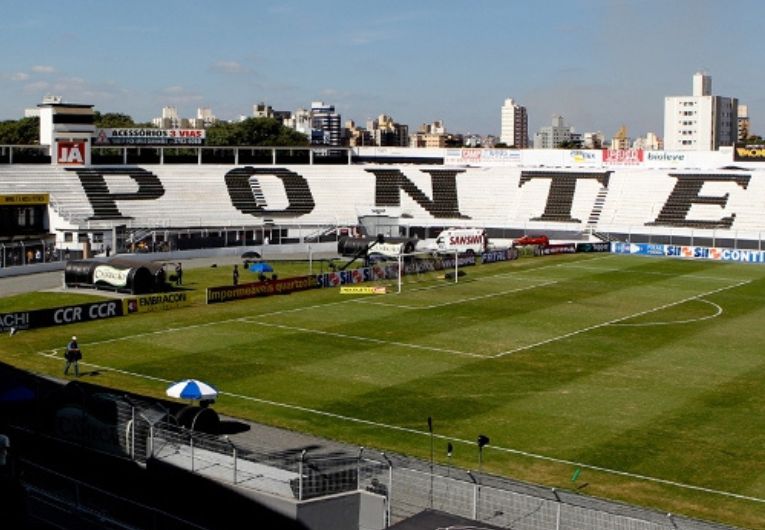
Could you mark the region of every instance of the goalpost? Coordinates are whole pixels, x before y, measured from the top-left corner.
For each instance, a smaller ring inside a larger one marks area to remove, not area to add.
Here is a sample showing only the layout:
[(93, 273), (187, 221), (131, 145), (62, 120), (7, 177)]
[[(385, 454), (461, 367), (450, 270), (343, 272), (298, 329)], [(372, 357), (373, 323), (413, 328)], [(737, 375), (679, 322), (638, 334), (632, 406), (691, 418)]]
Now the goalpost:
[(412, 283), (441, 281), (448, 278), (449, 274), (453, 275), (454, 284), (459, 282), (459, 253), (455, 251), (448, 253), (422, 252), (402, 253), (397, 255), (397, 293), (401, 293), (403, 289), (404, 277), (411, 279)]

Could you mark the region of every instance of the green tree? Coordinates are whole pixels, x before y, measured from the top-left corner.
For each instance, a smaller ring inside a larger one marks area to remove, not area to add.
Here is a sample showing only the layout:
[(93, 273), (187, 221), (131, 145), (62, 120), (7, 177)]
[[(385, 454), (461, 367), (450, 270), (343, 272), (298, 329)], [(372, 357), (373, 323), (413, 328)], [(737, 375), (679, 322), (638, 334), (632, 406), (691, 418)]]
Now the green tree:
[(20, 145), (39, 144), (39, 118), (35, 117), (33, 118), (23, 118), (19, 120), (9, 120), (0, 122), (0, 144)]
[(306, 136), (282, 125), (278, 120), (271, 118), (249, 118), (240, 122), (232, 123), (219, 122), (208, 128), (206, 134), (206, 144), (213, 146), (304, 146), (309, 144)]
[(96, 110), (94, 121), (95, 127), (100, 128), (122, 128), (135, 127), (136, 125), (132, 117), (128, 115), (120, 113), (102, 113)]

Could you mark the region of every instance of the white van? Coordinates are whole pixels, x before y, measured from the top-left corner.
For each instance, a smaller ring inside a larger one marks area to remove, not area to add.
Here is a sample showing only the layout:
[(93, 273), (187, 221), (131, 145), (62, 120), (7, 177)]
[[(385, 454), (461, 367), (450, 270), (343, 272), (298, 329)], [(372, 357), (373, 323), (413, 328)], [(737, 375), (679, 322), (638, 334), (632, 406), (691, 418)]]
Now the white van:
[(450, 228), (441, 232), (437, 237), (435, 241), (437, 252), (452, 253), (456, 252), (477, 255), (482, 253), (488, 248), (488, 240), (484, 229), (478, 228)]

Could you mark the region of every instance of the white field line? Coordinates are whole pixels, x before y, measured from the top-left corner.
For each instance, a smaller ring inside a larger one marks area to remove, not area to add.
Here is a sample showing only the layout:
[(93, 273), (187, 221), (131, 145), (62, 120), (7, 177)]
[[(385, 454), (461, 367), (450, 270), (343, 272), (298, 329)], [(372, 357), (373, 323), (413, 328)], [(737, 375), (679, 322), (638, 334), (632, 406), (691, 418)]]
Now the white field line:
[[(573, 466), (637, 480), (667, 485), (679, 488), (759, 503), (765, 503), (765, 499), (668, 480), (655, 477), (617, 470), (570, 460), (562, 459), (497, 445), (488, 446), (493, 450), (525, 457), (569, 466)], [(219, 391), (219, 396), (225, 396), (325, 417), (343, 421), (365, 425), (383, 429), (430, 437), (430, 432), (348, 416), (302, 406), (280, 402), (229, 392)], [(90, 363), (81, 362), (80, 364), (100, 370), (113, 372), (132, 377), (170, 384), (174, 381), (130, 371), (103, 366)], [(475, 446), (475, 441), (438, 434), (431, 434), (435, 438), (447, 441), (451, 441), (469, 446)], [(55, 350), (38, 352), (41, 356), (59, 358)]]
[[(241, 320), (241, 316), (233, 318), (170, 328), (109, 339), (87, 343), (89, 345), (98, 345), (121, 341), (186, 330), (235, 322)], [(358, 303), (360, 299), (356, 298), (349, 299), (332, 302), (268, 312), (250, 316), (255, 317), (273, 316), (315, 309), (323, 309), (330, 306), (354, 303)], [(511, 273), (503, 273), (476, 278), (474, 281), (481, 280), (485, 280), (515, 275), (517, 272)], [(556, 267), (570, 265), (567, 263), (562, 264), (548, 265), (518, 272), (532, 272), (541, 268)], [(425, 287), (412, 290), (423, 290), (451, 286), (452, 284), (442, 285)], [(583, 261), (594, 261), (605, 257), (599, 257)], [(385, 296), (393, 296), (394, 292), (390, 294)]]
[(720, 292), (739, 287), (746, 284), (751, 283), (751, 280), (746, 280), (734, 284), (687, 297), (681, 300), (665, 304), (649, 309), (583, 328), (561, 335), (499, 353), (492, 356), (492, 358), (497, 358), (538, 347), (547, 344), (562, 340), (587, 332), (647, 314), (678, 305), (686, 302), (704, 297)]
[(723, 313), (723, 308), (717, 304), (707, 300), (699, 299), (698, 301), (712, 306), (716, 309), (715, 313), (710, 315), (690, 319), (669, 321), (657, 322), (633, 323), (635, 324), (625, 323), (618, 323), (612, 324), (613, 326), (632, 327), (642, 327), (655, 326), (679, 324), (692, 323), (708, 320), (718, 317)]
[(529, 285), (514, 289), (507, 290), (471, 297), (462, 298), (452, 301), (422, 306), (381, 302), (365, 299), (355, 299), (356, 302), (367, 305), (377, 305), (386, 306), (404, 309), (423, 310), (431, 309), (474, 301), (533, 289), (538, 287), (542, 287), (558, 283), (556, 280), (550, 280), (539, 284)]
[(326, 331), (278, 324), (249, 319), (245, 317), (241, 321), (262, 326), (280, 329), (340, 338), (345, 339), (354, 340), (398, 347), (431, 351), (485, 359), (492, 357), (489, 355), (485, 355), (469, 352), (408, 343), (373, 338)]

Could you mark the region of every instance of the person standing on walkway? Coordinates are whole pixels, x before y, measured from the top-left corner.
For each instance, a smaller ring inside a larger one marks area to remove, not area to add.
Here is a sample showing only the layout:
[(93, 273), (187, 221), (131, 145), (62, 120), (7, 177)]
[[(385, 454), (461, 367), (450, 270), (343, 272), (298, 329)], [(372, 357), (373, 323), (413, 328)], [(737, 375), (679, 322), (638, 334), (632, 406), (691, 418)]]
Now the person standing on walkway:
[(75, 376), (79, 377), (79, 365), (78, 363), (82, 356), (80, 349), (78, 345), (76, 336), (72, 336), (71, 340), (67, 345), (65, 354), (66, 364), (64, 374), (67, 375), (69, 369), (73, 364)]
[(235, 264), (233, 268), (233, 274), (232, 272), (233, 280), (233, 285), (236, 286), (238, 285), (239, 275), (238, 265)]

